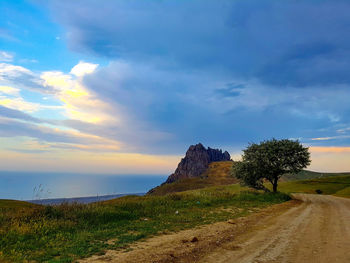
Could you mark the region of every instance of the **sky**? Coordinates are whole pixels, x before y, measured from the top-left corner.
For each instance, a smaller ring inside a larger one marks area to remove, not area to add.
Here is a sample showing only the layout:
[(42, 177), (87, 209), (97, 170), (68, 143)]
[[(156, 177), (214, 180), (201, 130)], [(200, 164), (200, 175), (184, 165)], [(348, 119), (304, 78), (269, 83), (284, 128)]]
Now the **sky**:
[(206, 146), (228, 150), (234, 159), (239, 159), (242, 150), (250, 143), (273, 138), (298, 140), (310, 149), (312, 160), (310, 169), (317, 171), (350, 171), (350, 15), (350, 2), (346, 0), (287, 0), (283, 1), (239, 0), (158, 0), (140, 1), (134, 0), (104, 1), (92, 0), (10, 1), (2, 0), (0, 7), (0, 170), (15, 171), (45, 171), (110, 174), (168, 174), (173, 171), (189, 145), (201, 142)]

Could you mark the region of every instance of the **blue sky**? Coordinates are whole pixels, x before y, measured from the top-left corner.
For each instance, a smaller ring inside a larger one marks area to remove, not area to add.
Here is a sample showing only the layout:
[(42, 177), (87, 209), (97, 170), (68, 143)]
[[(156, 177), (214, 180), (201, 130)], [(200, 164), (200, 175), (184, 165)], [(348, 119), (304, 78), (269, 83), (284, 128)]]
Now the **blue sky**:
[(237, 158), (249, 142), (257, 142), (274, 137), (298, 139), (312, 151), (312, 169), (322, 171), (350, 171), (350, 73), (349, 2), (340, 0), (280, 1), (238, 0), (144, 1), (55, 1), (2, 1), (0, 7), (0, 156), (4, 161), (0, 170), (61, 171), (119, 173), (170, 173), (189, 145), (199, 142), (211, 147), (224, 148)]

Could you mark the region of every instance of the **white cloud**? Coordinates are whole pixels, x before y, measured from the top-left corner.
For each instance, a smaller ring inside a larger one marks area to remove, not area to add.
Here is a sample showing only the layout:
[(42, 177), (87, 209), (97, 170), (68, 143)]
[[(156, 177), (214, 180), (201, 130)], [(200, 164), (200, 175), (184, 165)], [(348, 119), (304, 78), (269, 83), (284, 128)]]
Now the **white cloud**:
[(19, 89), (7, 86), (0, 86), (0, 94), (6, 94), (14, 96), (19, 96), (19, 91), (20, 91)]
[(0, 61), (7, 62), (12, 62), (14, 57), (15, 56), (11, 53), (4, 51), (0, 51)]
[(74, 66), (70, 72), (70, 74), (72, 74), (78, 77), (80, 77), (84, 75), (93, 73), (99, 65), (98, 64), (94, 64), (81, 61), (75, 66)]
[(54, 96), (64, 104), (63, 108), (68, 118), (90, 123), (99, 123), (107, 121), (117, 122), (117, 118), (109, 114), (109, 105), (100, 100), (89, 90), (84, 86), (80, 78), (75, 78), (78, 76), (82, 76), (93, 72), (93, 71), (98, 65), (89, 63), (81, 62), (71, 70), (71, 74), (66, 74), (62, 72), (54, 71), (43, 72), (40, 77), (44, 82), (44, 86), (52, 89), (54, 93)]
[(21, 66), (14, 65), (6, 63), (0, 63), (0, 80), (4, 80), (10, 78), (16, 77), (20, 77), (23, 73), (32, 75), (33, 73), (29, 70)]
[(40, 104), (27, 101), (22, 98), (20, 94), (20, 89), (11, 87), (9, 86), (0, 86), (0, 105), (12, 109), (22, 111), (29, 113), (34, 112), (39, 110), (40, 106)]
[(313, 138), (310, 140), (315, 141), (324, 141), (331, 140), (342, 139), (346, 139), (350, 138), (350, 135), (340, 135), (342, 136), (337, 136), (323, 137)]
[(19, 97), (14, 98), (10, 98), (3, 96), (0, 95), (0, 105), (13, 109), (30, 113), (37, 111), (40, 109), (40, 104), (36, 103), (29, 102), (24, 100), (23, 98)]

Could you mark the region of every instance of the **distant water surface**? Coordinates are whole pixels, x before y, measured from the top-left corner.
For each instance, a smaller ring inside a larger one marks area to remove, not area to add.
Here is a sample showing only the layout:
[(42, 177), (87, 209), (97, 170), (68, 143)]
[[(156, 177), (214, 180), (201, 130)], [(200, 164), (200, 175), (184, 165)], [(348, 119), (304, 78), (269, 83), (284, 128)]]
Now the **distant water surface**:
[(78, 197), (94, 197), (107, 195), (111, 195), (135, 193), (145, 193), (150, 189), (160, 184), (166, 180), (167, 175), (100, 175), (96, 174), (92, 175), (61, 173), (47, 173), (25, 172), (10, 172), (2, 171), (0, 174), (0, 199), (32, 200), (37, 199), (67, 198)]
[[(129, 194), (115, 194), (113, 195), (94, 196), (82, 197), (62, 198), (43, 199), (27, 200), (29, 202), (37, 204), (46, 205), (57, 205), (66, 203), (73, 204), (71, 203), (87, 204), (95, 202), (104, 201), (114, 199), (127, 195)], [(130, 194), (135, 195), (143, 195), (146, 193), (129, 193), (130, 196)]]

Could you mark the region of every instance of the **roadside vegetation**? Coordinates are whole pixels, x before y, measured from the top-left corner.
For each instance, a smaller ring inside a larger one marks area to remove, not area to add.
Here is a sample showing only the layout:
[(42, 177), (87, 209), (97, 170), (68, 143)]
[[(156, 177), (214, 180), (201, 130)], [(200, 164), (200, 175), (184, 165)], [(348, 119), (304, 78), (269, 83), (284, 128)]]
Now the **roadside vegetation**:
[(191, 228), (195, 226), (221, 221), (246, 215), (264, 207), (289, 200), (289, 196), (281, 193), (275, 194), (250, 191), (236, 184), (228, 186), (218, 186), (162, 196), (128, 196), (104, 202), (85, 205), (76, 204), (72, 205), (65, 204), (57, 206), (42, 206), (6, 200), (0, 201), (0, 262), (71, 262), (76, 259), (94, 254), (103, 254), (103, 250), (110, 249), (127, 248), (130, 243), (157, 234)]

